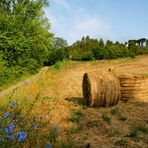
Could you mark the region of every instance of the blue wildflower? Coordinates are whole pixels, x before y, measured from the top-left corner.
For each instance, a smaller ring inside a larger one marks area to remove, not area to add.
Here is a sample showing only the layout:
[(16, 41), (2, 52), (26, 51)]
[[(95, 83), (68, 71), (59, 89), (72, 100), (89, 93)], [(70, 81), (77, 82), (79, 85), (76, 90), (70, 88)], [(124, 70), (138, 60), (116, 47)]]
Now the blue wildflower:
[(6, 127), (4, 130), (5, 133), (8, 133), (9, 131), (8, 127), (7, 129)]
[(13, 102), (9, 105), (13, 108), (17, 105), (15, 104), (17, 103)]
[(47, 143), (46, 148), (52, 148), (52, 147), (49, 143), (48, 145)]
[(11, 117), (14, 118), (14, 114), (11, 114)]
[(15, 125), (14, 124), (10, 124), (9, 127), (9, 132), (13, 133), (14, 129), (15, 129)]
[(37, 129), (37, 125), (35, 123), (34, 128), (35, 129)]
[(4, 118), (7, 118), (9, 114), (9, 112), (5, 112), (4, 114)]
[(4, 139), (0, 138), (0, 142), (4, 142)]
[(10, 135), (6, 137), (9, 138), (7, 139), (14, 140), (14, 136), (12, 135)]
[(19, 143), (20, 142), (24, 141), (27, 135), (27, 133), (25, 132), (19, 132), (17, 133), (18, 139)]

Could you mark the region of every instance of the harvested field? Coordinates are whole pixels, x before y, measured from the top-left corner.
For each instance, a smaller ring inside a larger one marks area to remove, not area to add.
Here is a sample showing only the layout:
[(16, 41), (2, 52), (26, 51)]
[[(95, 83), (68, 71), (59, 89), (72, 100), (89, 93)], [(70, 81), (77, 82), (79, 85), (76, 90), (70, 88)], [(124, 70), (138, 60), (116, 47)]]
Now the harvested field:
[[(33, 107), (32, 113), (37, 116), (42, 115), (44, 120), (60, 127), (60, 131), (56, 141), (52, 143), (52, 146), (56, 148), (68, 147), (77, 148), (84, 148), (88, 147), (93, 148), (114, 148), (118, 147), (139, 148), (148, 148), (148, 99), (144, 96), (136, 100), (131, 98), (126, 102), (119, 101), (118, 105), (111, 107), (99, 107), (95, 108), (87, 107), (82, 104), (83, 99), (82, 86), (82, 82), (84, 73), (88, 73), (91, 71), (101, 70), (105, 70), (111, 68), (118, 76), (127, 73), (134, 75), (138, 75), (146, 77), (148, 76), (148, 56), (142, 56), (134, 59), (129, 58), (109, 61), (80, 62), (70, 62), (62, 64), (59, 69), (52, 68), (46, 72), (46, 74), (41, 76), (36, 83), (31, 83), (32, 85), (25, 87), (22, 91), (16, 90), (14, 95), (13, 100), (18, 99), (20, 104), (27, 107), (30, 103), (34, 101), (32, 96), (39, 94), (38, 101), (37, 99)], [(132, 93), (137, 92), (137, 87), (141, 87), (141, 81), (137, 81), (132, 83), (128, 81), (126, 83), (122, 81), (122, 85), (129, 88), (124, 90), (124, 92), (130, 92), (130, 87), (132, 87)], [(6, 93), (0, 92), (1, 105), (6, 101)], [(140, 92), (147, 93), (147, 84), (143, 83), (146, 87)], [(9, 96), (12, 90), (9, 89)], [(47, 126), (47, 130), (43, 131), (49, 131)]]

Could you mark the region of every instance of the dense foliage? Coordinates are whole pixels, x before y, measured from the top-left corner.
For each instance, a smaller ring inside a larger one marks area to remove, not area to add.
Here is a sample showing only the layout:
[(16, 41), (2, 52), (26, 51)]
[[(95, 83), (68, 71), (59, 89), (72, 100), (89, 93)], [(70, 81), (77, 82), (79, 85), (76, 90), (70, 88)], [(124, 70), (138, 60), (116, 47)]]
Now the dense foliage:
[(109, 59), (113, 59), (123, 57), (133, 57), (137, 55), (146, 54), (148, 53), (148, 40), (143, 38), (144, 39), (134, 40), (130, 40), (124, 44), (119, 42), (113, 43), (112, 41), (108, 40), (105, 42), (101, 39), (99, 41), (96, 39), (91, 39), (88, 35), (85, 39), (84, 37), (79, 41), (78, 41), (70, 46), (69, 47), (69, 55), (71, 59), (76, 60), (93, 60), (98, 59), (96, 60)]
[(67, 46), (68, 45), (66, 40), (62, 38), (58, 37), (54, 37), (53, 39), (51, 52), (50, 53), (48, 56), (48, 60), (43, 64), (50, 65), (52, 65), (59, 61), (63, 61), (62, 60), (69, 57)]
[(48, 5), (48, 0), (1, 0), (0, 3), (0, 85), (4, 84), (11, 79), (17, 78), (21, 76), (24, 72), (28, 72), (32, 73), (36, 71), (37, 69), (38, 68), (42, 66), (45, 61), (47, 61), (51, 48), (52, 44), (52, 33), (49, 32), (50, 26), (50, 24), (44, 14), (43, 8)]

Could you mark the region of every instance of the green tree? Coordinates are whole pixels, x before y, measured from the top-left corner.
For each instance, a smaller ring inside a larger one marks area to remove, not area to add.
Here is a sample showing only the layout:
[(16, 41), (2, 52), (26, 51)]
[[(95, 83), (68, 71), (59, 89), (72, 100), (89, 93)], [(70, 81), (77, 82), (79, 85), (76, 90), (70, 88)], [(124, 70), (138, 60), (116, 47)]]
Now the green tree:
[(53, 39), (53, 43), (52, 47), (55, 49), (62, 49), (67, 47), (68, 45), (67, 41), (65, 39), (58, 37), (54, 37)]
[(48, 1), (46, 0), (34, 0), (36, 1), (28, 0), (21, 0), (17, 1), (11, 0), (4, 0), (0, 3), (2, 7), (1, 10), (3, 12), (0, 18), (0, 40), (1, 40), (0, 44), (0, 48), (4, 53), (3, 60), (4, 58), (7, 62), (8, 66), (13, 66), (17, 65), (24, 66), (29, 62), (33, 60), (36, 65), (41, 66), (44, 62), (48, 54), (49, 50), (51, 47), (52, 35), (49, 31), (50, 27), (50, 25), (47, 19), (44, 15), (43, 7), (48, 5)]
[(105, 45), (103, 40), (102, 37), (99, 41), (99, 46), (100, 48), (104, 48)]
[(109, 40), (107, 40), (105, 46), (105, 48), (109, 49), (110, 48), (115, 44), (111, 41)]
[(45, 63), (45, 65), (52, 65), (59, 61), (61, 61), (66, 58), (70, 58), (69, 57), (68, 47), (67, 49), (68, 44), (66, 40), (62, 38), (58, 37), (55, 37), (53, 38), (52, 49), (48, 56), (48, 59)]

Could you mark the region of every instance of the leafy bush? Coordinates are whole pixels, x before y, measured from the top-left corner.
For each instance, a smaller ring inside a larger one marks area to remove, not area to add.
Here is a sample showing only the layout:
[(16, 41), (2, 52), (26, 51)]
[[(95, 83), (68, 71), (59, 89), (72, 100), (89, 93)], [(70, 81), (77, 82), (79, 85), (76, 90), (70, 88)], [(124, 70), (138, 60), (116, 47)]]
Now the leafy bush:
[(95, 59), (100, 60), (105, 59), (109, 59), (110, 58), (109, 51), (107, 49), (99, 48), (95, 48), (97, 49), (93, 49), (93, 55)]
[(94, 60), (94, 56), (92, 52), (85, 52), (80, 55), (80, 59), (83, 61), (89, 61)]
[(52, 65), (58, 62), (58, 61), (62, 61), (63, 60), (69, 56), (68, 51), (66, 48), (64, 49), (53, 49), (48, 58), (47, 62), (45, 62), (45, 65)]

